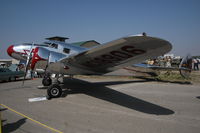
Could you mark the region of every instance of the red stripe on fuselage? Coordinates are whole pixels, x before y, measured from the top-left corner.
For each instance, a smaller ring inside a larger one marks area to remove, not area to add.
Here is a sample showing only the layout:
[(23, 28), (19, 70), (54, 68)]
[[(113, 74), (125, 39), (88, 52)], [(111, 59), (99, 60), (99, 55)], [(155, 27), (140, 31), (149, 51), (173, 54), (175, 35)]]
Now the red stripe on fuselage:
[(46, 60), (42, 58), (38, 55), (39, 47), (36, 47), (33, 51), (33, 55), (32, 59), (31, 68), (33, 70), (35, 66), (36, 63), (41, 60)]

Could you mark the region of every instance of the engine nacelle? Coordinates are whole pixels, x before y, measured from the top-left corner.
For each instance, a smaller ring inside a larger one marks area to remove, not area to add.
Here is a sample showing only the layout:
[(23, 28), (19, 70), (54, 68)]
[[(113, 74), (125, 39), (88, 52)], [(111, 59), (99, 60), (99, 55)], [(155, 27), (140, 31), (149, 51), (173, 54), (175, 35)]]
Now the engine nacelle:
[[(31, 68), (32, 70), (34, 69), (37, 62), (42, 61), (46, 61), (48, 64), (57, 62), (59, 60), (64, 57), (66, 56), (64, 55), (63, 54), (52, 51), (49, 51), (48, 49), (40, 47), (36, 47), (33, 52), (33, 55), (31, 64)], [(45, 69), (45, 68), (46, 67), (42, 68)]]
[(33, 54), (31, 64), (31, 69), (33, 70), (34, 69), (37, 62), (40, 61), (48, 61), (50, 51), (44, 48), (38, 47), (37, 47), (33, 50)]

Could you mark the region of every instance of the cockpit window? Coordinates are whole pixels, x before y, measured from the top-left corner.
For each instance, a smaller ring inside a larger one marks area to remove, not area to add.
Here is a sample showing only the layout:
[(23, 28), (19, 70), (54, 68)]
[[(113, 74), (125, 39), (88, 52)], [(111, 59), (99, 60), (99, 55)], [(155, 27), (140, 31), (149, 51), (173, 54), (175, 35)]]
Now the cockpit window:
[(48, 47), (48, 45), (44, 44), (34, 44), (34, 46), (39, 46)]
[(53, 43), (49, 45), (53, 48), (57, 48), (56, 49), (58, 48), (58, 44)]
[(63, 48), (63, 52), (69, 54), (70, 53), (70, 49), (66, 48)]

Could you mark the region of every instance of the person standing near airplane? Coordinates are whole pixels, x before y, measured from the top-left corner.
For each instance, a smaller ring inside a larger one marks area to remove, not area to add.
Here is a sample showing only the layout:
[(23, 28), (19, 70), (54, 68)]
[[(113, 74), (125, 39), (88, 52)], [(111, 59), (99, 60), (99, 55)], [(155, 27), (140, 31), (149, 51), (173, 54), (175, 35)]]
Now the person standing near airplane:
[(170, 57), (166, 57), (166, 67), (171, 67), (171, 57), (169, 56)]
[(198, 64), (199, 66), (199, 62), (195, 57), (193, 60), (194, 68), (192, 69), (197, 70), (199, 70)]

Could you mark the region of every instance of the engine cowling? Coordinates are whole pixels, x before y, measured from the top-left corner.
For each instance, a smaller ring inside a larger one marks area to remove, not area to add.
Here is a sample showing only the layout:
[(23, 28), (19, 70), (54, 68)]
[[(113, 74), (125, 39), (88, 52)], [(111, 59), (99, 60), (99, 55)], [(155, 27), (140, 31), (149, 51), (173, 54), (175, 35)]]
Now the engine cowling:
[(36, 47), (33, 51), (33, 55), (31, 65), (31, 69), (33, 70), (34, 69), (37, 62), (40, 61), (48, 61), (49, 56), (50, 52), (50, 51), (44, 48), (38, 47)]
[[(36, 47), (33, 52), (33, 55), (31, 64), (31, 68), (32, 70), (34, 69), (37, 62), (42, 61), (47, 61), (48, 64), (47, 65), (49, 64), (58, 62), (61, 58), (65, 57), (65, 55), (57, 52), (51, 51), (48, 50), (48, 49), (40, 47)], [(42, 68), (45, 69), (45, 68), (46, 67)]]

